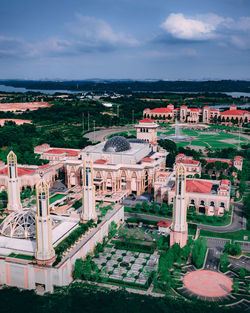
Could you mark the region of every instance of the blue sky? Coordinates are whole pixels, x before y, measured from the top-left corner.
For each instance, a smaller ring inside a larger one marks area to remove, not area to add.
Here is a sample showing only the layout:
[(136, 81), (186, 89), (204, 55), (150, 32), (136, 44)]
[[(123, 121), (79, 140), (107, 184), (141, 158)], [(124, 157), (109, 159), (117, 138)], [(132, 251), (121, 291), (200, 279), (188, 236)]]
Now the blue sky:
[(10, 78), (31, 79), (82, 79), (95, 78), (168, 79), (250, 79), (250, 0), (244, 0), (90, 0), (1, 0), (0, 11), (0, 79)]

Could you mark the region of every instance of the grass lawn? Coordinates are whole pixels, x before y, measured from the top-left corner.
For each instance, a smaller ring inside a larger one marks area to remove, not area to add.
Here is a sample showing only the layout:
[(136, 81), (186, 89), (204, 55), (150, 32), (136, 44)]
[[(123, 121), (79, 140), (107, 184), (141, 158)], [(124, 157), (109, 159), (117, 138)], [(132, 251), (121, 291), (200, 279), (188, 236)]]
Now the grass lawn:
[(191, 145), (199, 146), (210, 147), (208, 143), (204, 141), (200, 141), (199, 140), (195, 141), (191, 141)]
[(242, 240), (243, 242), (243, 237), (246, 236), (250, 237), (250, 231), (248, 230), (241, 230), (233, 232), (231, 232), (221, 233), (204, 230), (200, 230), (200, 236), (204, 236), (213, 237), (229, 239), (236, 240)]
[(29, 260), (33, 260), (33, 256), (18, 254), (12, 253), (8, 256), (11, 257), (21, 259)]
[(190, 144), (188, 143), (190, 142), (179, 142), (175, 144), (178, 146), (176, 147), (185, 147)]
[(197, 225), (195, 224), (188, 223), (188, 235), (191, 235), (195, 236), (196, 234), (197, 229)]
[(56, 201), (61, 199), (66, 196), (64, 195), (66, 194), (57, 194), (49, 198), (49, 204), (51, 204)]

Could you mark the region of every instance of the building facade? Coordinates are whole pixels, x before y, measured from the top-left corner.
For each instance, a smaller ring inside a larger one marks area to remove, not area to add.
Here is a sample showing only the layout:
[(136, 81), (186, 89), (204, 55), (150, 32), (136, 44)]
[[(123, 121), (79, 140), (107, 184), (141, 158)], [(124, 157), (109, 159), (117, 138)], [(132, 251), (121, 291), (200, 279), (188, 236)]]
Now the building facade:
[(203, 108), (190, 108), (183, 104), (180, 108), (176, 108), (171, 104), (164, 108), (156, 108), (152, 110), (148, 108), (144, 109), (142, 117), (152, 119), (159, 122), (174, 122), (176, 117), (183, 123), (189, 123), (193, 124), (204, 123), (217, 123), (227, 125), (247, 125), (250, 121), (250, 113), (249, 111), (237, 109), (234, 105), (230, 107), (230, 109), (222, 112), (218, 109), (213, 109), (208, 106), (204, 106)]

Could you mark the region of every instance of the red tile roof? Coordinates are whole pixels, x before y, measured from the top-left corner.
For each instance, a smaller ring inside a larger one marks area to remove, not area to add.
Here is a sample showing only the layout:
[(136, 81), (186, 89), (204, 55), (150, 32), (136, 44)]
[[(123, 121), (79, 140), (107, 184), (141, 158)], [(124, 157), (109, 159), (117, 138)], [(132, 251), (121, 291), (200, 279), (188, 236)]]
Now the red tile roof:
[(250, 112), (249, 112), (245, 110), (239, 110), (235, 109), (237, 110), (228, 110), (221, 113), (221, 115), (242, 115), (248, 113), (250, 114)]
[(228, 190), (228, 186), (220, 186), (220, 190)]
[(235, 158), (233, 159), (238, 160), (242, 160), (242, 156), (235, 156)]
[(225, 179), (221, 180), (221, 185), (229, 185), (230, 181), (228, 179)]
[[(18, 170), (18, 176), (27, 175), (34, 173), (36, 170), (33, 169), (21, 168), (16, 169)], [(8, 175), (8, 169), (7, 167), (5, 168), (0, 170), (0, 175)]]
[[(187, 179), (186, 182), (186, 192), (201, 193), (208, 193), (208, 195), (211, 191), (211, 190), (213, 183), (202, 180), (191, 179)], [(175, 190), (175, 186), (174, 186), (172, 190)]]
[(169, 108), (156, 108), (152, 110), (151, 109), (151, 113), (171, 113), (173, 110)]
[(69, 156), (76, 156), (78, 155), (78, 151), (73, 150), (69, 149), (65, 149), (55, 148), (44, 152), (44, 153), (51, 154), (62, 154), (66, 153)]
[(195, 112), (201, 111), (201, 109), (195, 108), (190, 108), (190, 111), (194, 111)]
[(150, 123), (154, 122), (154, 120), (147, 118), (145, 118), (141, 120), (138, 122), (146, 123)]
[(171, 224), (171, 222), (169, 221), (159, 221), (157, 224), (157, 226), (163, 227), (167, 227), (166, 228), (170, 226)]
[(47, 164), (43, 164), (45, 165), (39, 166), (39, 169), (43, 169), (49, 167), (51, 165)]
[(219, 110), (217, 109), (210, 109), (210, 111), (219, 112)]
[(98, 159), (93, 162), (99, 164), (103, 164), (107, 163), (107, 160), (103, 159)]
[(195, 160), (189, 159), (181, 159), (176, 161), (178, 162), (176, 163), (190, 164), (194, 165), (198, 165), (200, 162)]
[(191, 180), (187, 179), (186, 182), (186, 190), (187, 192), (202, 193), (210, 193), (213, 183), (205, 181), (199, 180)]
[(182, 105), (181, 107), (188, 107), (186, 105)]
[(209, 159), (211, 160), (206, 160), (207, 163), (215, 163), (217, 161), (224, 163), (228, 163), (231, 167), (232, 163), (232, 162), (228, 160), (223, 160), (213, 159)]
[(146, 157), (140, 160), (143, 162), (151, 162), (154, 160), (152, 158)]

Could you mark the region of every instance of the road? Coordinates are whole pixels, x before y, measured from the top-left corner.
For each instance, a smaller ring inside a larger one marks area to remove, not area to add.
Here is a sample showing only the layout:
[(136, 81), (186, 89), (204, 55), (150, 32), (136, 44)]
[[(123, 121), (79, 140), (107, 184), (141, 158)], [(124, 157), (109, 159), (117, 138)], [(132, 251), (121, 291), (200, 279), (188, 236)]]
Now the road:
[[(233, 214), (232, 222), (230, 225), (226, 226), (212, 226), (201, 224), (197, 224), (197, 227), (200, 229), (223, 233), (226, 232), (230, 232), (245, 229), (245, 224), (243, 215), (242, 211), (242, 207), (243, 205), (239, 203), (234, 203), (234, 207)], [(163, 217), (146, 214), (140, 213), (125, 213), (126, 218), (127, 217), (133, 217), (147, 219), (158, 221), (162, 220), (165, 221), (170, 221), (173, 219), (169, 218), (165, 218)]]
[(244, 268), (249, 271), (250, 271), (250, 258), (245, 256), (241, 256), (241, 257), (237, 259), (238, 258), (229, 257), (230, 263), (231, 263), (230, 268), (232, 268), (234, 270), (239, 270), (240, 268)]
[(104, 129), (99, 130), (94, 132), (90, 132), (86, 134), (83, 135), (83, 137), (87, 138), (91, 141), (93, 142), (102, 141), (104, 140), (104, 136), (105, 137), (112, 134), (122, 132), (135, 130), (135, 128), (131, 126), (132, 127), (123, 126), (125, 127), (116, 127)]
[(239, 230), (247, 228), (246, 227), (245, 222), (245, 218), (243, 217), (243, 213), (242, 209), (244, 204), (232, 202), (234, 208), (233, 211), (233, 215), (232, 222), (230, 225), (226, 226), (212, 226), (200, 224), (198, 224), (199, 229), (201, 229), (218, 232), (222, 233), (225, 232), (230, 232)]

